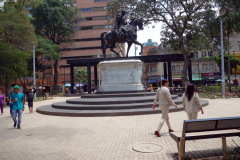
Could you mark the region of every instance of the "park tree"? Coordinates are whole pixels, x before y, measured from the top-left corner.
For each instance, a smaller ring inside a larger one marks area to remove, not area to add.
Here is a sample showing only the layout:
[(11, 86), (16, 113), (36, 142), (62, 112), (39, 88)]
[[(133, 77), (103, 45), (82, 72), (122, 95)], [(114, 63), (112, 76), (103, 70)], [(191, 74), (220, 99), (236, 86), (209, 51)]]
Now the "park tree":
[[(224, 53), (224, 67), (226, 68), (230, 68), (230, 73), (233, 68), (236, 70), (238, 64), (239, 66), (240, 64), (240, 59), (236, 58), (235, 58), (233, 54), (230, 54), (230, 66), (227, 65), (229, 65), (228, 60), (228, 55), (229, 57), (228, 53)], [(218, 66), (219, 67), (221, 67), (221, 55), (220, 52), (217, 56), (216, 54), (213, 59), (214, 61)], [(229, 70), (225, 70), (225, 71), (228, 75)]]
[(163, 38), (162, 37), (162, 41), (168, 43), (174, 41), (175, 45), (175, 51), (179, 53), (183, 54), (184, 58), (183, 79), (183, 83), (187, 81), (187, 69), (189, 65), (189, 61), (191, 57), (191, 53), (195, 50), (208, 47), (204, 41), (204, 39), (211, 44), (211, 41), (206, 37), (203, 34), (201, 23), (203, 23), (203, 17), (206, 11), (210, 10), (212, 6), (212, 0), (194, 0), (190, 1), (182, 0), (163, 0), (159, 1), (153, 0), (138, 0), (134, 1), (126, 0), (111, 0), (107, 5), (107, 12), (111, 17), (115, 17), (119, 10), (120, 9), (124, 9), (130, 13), (128, 18), (138, 17), (142, 17), (146, 26), (151, 23), (162, 22), (163, 26), (161, 34)]
[[(42, 81), (42, 89), (43, 87), (44, 81), (45, 75), (44, 73), (46, 68), (45, 67), (43, 64), (44, 59), (51, 60), (57, 60), (60, 56), (59, 52), (60, 48), (60, 46), (54, 43), (49, 39), (44, 38), (39, 35), (37, 36), (38, 38), (38, 45), (36, 49), (36, 52), (41, 62), (41, 66), (42, 66), (40, 70), (43, 74)], [(42, 97), (43, 95), (43, 88), (42, 90)]]
[[(220, 13), (219, 17), (215, 20), (218, 22), (218, 25), (221, 20), (223, 24), (223, 35), (224, 39), (226, 36), (226, 42), (228, 57), (228, 65), (227, 63), (228, 68), (226, 69), (228, 69), (227, 74), (228, 72), (228, 79), (230, 82), (230, 77), (231, 63), (230, 49), (231, 43), (230, 45), (229, 39), (231, 34), (239, 33), (240, 31), (240, 4), (239, 0), (216, 0), (216, 4), (220, 9)], [(220, 29), (217, 28), (216, 30), (220, 35)], [(229, 88), (231, 92), (231, 85), (229, 82)]]
[[(28, 65), (27, 60), (29, 59), (29, 55), (27, 53), (20, 49), (18, 49), (12, 45), (7, 43), (4, 43), (0, 42), (0, 75), (0, 85), (5, 85), (6, 87), (6, 91), (8, 90), (8, 86), (12, 81), (16, 80), (20, 77), (24, 77), (28, 72)], [(6, 94), (8, 93), (7, 91)]]
[(82, 68), (78, 67), (74, 67), (74, 80), (75, 82), (79, 82), (79, 84), (84, 83), (88, 83), (87, 72), (87, 68), (85, 67)]
[[(73, 2), (70, 0), (43, 0), (41, 4), (38, 6), (30, 10), (30, 12), (33, 18), (32, 22), (34, 25), (36, 29), (36, 33), (50, 40), (54, 43), (60, 46), (60, 48), (63, 48), (67, 41), (74, 38), (75, 33), (80, 30), (79, 24), (82, 20), (82, 17), (77, 13), (79, 13), (79, 9), (78, 8), (73, 6)], [(58, 74), (58, 70), (59, 58), (53, 59), (54, 61), (54, 83), (53, 90), (57, 90)], [(60, 51), (58, 51), (58, 58), (60, 55)]]
[(16, 0), (18, 1), (14, 0), (9, 0), (6, 2), (3, 1), (5, 0), (0, 0), (0, 2), (4, 2), (4, 6), (8, 6), (9, 8), (9, 6), (14, 7), (14, 10), (15, 8), (16, 12), (20, 12), (26, 9), (33, 8), (41, 4), (42, 0)]
[[(22, 65), (22, 69), (15, 71), (16, 67), (9, 67), (7, 71), (14, 70), (11, 72), (15, 74), (10, 74), (6, 77), (0, 81), (4, 81), (7, 83), (6, 86), (13, 80), (20, 79), (20, 82), (22, 77), (25, 79), (25, 77), (32, 76), (32, 46), (33, 42), (36, 42), (35, 28), (34, 27), (30, 22), (30, 20), (27, 14), (22, 11), (16, 11), (16, 9), (12, 6), (4, 6), (4, 9), (0, 11), (0, 42), (1, 46), (0, 53), (3, 59), (4, 59), (1, 64), (2, 69), (3, 68), (9, 65), (10, 61), (7, 60), (9, 59), (13, 59), (11, 60), (15, 62), (14, 58), (15, 59), (19, 60), (19, 57), (24, 57), (19, 63), (15, 63), (15, 65), (21, 64), (19, 67)], [(21, 56), (24, 54), (26, 56)], [(12, 78), (9, 76), (13, 76)], [(5, 68), (4, 71), (6, 71)], [(9, 51), (9, 56), (8, 54)]]

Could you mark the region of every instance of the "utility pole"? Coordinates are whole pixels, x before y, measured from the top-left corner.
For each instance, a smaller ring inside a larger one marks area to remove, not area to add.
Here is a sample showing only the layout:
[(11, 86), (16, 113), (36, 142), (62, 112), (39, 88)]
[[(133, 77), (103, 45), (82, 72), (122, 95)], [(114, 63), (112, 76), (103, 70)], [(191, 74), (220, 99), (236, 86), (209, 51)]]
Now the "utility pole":
[[(36, 90), (36, 80), (35, 67), (35, 42), (33, 42), (33, 75), (34, 87)], [(36, 100), (36, 92), (34, 95), (34, 100)]]
[(224, 60), (223, 45), (223, 35), (222, 24), (222, 20), (221, 22), (221, 69), (222, 83), (222, 95), (225, 96), (225, 81), (224, 66)]

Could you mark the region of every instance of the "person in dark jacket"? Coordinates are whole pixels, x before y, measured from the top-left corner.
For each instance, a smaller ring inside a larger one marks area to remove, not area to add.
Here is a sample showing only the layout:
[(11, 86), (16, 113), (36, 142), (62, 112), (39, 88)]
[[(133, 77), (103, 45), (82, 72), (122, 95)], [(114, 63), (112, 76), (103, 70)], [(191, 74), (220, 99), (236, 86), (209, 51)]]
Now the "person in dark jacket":
[(34, 95), (36, 92), (36, 90), (33, 86), (33, 90), (32, 88), (30, 88), (24, 93), (27, 95), (28, 106), (29, 108), (29, 113), (33, 113), (33, 101)]

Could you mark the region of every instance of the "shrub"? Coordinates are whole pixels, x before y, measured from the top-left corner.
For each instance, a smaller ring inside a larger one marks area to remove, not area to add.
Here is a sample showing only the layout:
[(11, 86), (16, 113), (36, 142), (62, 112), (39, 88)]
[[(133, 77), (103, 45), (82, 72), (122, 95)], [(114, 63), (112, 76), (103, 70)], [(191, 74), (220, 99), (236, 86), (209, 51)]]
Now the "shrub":
[(49, 93), (52, 95), (57, 95), (58, 93), (58, 91), (53, 90)]

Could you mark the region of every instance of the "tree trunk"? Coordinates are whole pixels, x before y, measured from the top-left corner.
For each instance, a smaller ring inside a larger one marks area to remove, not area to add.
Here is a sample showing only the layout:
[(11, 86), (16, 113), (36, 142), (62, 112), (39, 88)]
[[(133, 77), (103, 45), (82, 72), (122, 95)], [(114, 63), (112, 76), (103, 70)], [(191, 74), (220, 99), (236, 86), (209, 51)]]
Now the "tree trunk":
[(183, 73), (183, 80), (182, 78), (183, 83), (183, 87), (185, 87), (185, 82), (189, 81), (188, 80), (187, 77), (189, 62), (190, 58), (187, 54), (183, 54), (184, 58), (184, 62)]
[(53, 90), (56, 91), (57, 91), (58, 87), (57, 88), (58, 78), (58, 63), (59, 59), (58, 59), (54, 61), (54, 83)]
[(43, 96), (43, 92), (44, 80), (44, 70), (45, 70), (43, 66), (43, 72), (42, 85), (42, 98)]
[(229, 36), (230, 36), (228, 33), (228, 45), (227, 43), (228, 47), (228, 80), (229, 84), (228, 85), (230, 93), (231, 91), (231, 85), (230, 72), (231, 67), (230, 66), (230, 56), (229, 43)]

